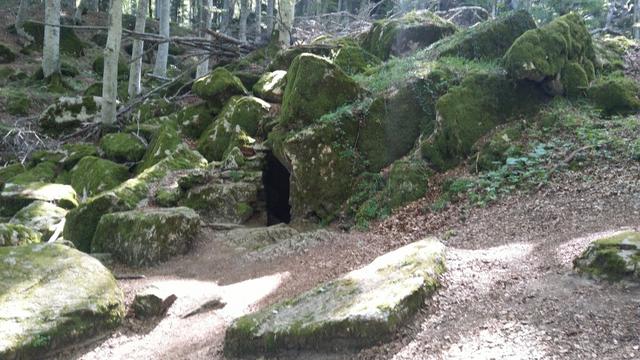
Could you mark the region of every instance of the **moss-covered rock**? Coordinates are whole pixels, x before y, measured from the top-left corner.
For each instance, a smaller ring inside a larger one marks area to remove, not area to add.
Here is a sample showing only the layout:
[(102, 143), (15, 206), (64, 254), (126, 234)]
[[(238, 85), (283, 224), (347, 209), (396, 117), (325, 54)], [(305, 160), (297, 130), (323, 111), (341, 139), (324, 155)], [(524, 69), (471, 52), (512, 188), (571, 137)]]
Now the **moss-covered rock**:
[(287, 72), (284, 70), (277, 70), (272, 72), (268, 72), (263, 75), (253, 87), (253, 93), (258, 97), (267, 101), (278, 103), (282, 101), (283, 96), (286, 84), (286, 76)]
[(150, 265), (167, 260), (172, 256), (186, 253), (190, 248), (199, 230), (200, 220), (198, 214), (191, 209), (183, 207), (177, 208), (149, 209), (113, 213), (102, 216), (98, 225), (91, 247), (92, 252), (104, 252), (111, 253), (115, 259), (124, 263), (135, 266)]
[(475, 146), (477, 150), (476, 162), (471, 164), (475, 170), (485, 171), (494, 170), (500, 165), (509, 157), (519, 156), (522, 152), (522, 149), (518, 142), (521, 137), (524, 130), (521, 122), (517, 122), (506, 126), (498, 127), (486, 137), (484, 142), (480, 141)]
[(640, 89), (638, 85), (633, 79), (623, 77), (609, 76), (596, 80), (588, 90), (588, 95), (592, 102), (607, 115), (622, 114), (627, 114), (636, 112), (640, 110)]
[(227, 356), (239, 356), (253, 354), (271, 354), (288, 350), (308, 350), (365, 347), (391, 337), (396, 329), (413, 315), (423, 306), (424, 300), (436, 290), (440, 283), (438, 278), (444, 271), (444, 245), (432, 238), (416, 242), (379, 257), (363, 268), (353, 271), (302, 294), (295, 298), (281, 302), (260, 311), (236, 319), (226, 331), (224, 351)]
[(579, 15), (572, 13), (558, 18), (538, 29), (529, 30), (517, 39), (504, 56), (504, 64), (510, 75), (516, 79), (526, 79), (540, 82), (549, 78), (553, 78), (560, 73), (568, 62), (582, 63), (584, 58), (595, 63), (595, 54), (591, 37), (583, 21)]
[(134, 135), (129, 133), (110, 133), (112, 134), (107, 134), (100, 139), (100, 148), (108, 159), (119, 162), (136, 162), (141, 160), (145, 154), (146, 148), (144, 144)]
[(137, 169), (137, 172), (141, 172), (160, 162), (163, 159), (171, 155), (178, 147), (182, 142), (175, 125), (173, 122), (168, 122), (160, 126), (159, 130), (155, 134), (151, 142), (142, 159), (141, 163)]
[(31, 106), (31, 102), (27, 95), (23, 93), (16, 94), (12, 94), (7, 97), (6, 109), (9, 114), (16, 115), (27, 115), (29, 111)]
[(295, 58), (304, 53), (312, 54), (329, 59), (332, 54), (332, 50), (334, 46), (320, 45), (304, 45), (300, 46), (294, 46), (278, 51), (268, 68), (269, 71), (288, 70)]
[(182, 135), (186, 136), (192, 139), (198, 139), (202, 134), (214, 121), (216, 117), (216, 113), (205, 103), (200, 104), (187, 107), (164, 118), (163, 117), (163, 122), (171, 122), (176, 124)]
[(170, 102), (163, 98), (148, 98), (133, 111), (131, 117), (131, 122), (138, 124), (140, 123), (144, 123), (152, 119), (172, 114), (177, 110), (176, 104)]
[(88, 143), (69, 143), (62, 145), (62, 150), (65, 155), (60, 161), (65, 169), (69, 170), (75, 166), (82, 158), (89, 156), (98, 156), (98, 149), (95, 145)]
[(337, 50), (336, 54), (333, 58), (333, 62), (343, 70), (346, 74), (352, 75), (364, 72), (380, 64), (382, 60), (358, 46), (346, 46)]
[(68, 211), (51, 203), (43, 201), (35, 201), (22, 209), (11, 218), (10, 223), (15, 224), (23, 225), (34, 231), (40, 233), (45, 241), (51, 237), (60, 223), (64, 218)]
[(19, 163), (13, 163), (15, 164), (10, 164), (0, 168), (0, 190), (4, 184), (14, 177), (26, 171), (25, 167)]
[(10, 223), (0, 223), (0, 247), (11, 246), (19, 246), (37, 243), (41, 243), (43, 235), (39, 232), (28, 226), (22, 224)]
[[(92, 96), (101, 97), (103, 92), (103, 82), (96, 82), (87, 87), (83, 93), (84, 97)], [(125, 81), (119, 81), (117, 89), (117, 99), (121, 101), (128, 99), (128, 87), (127, 89), (128, 83)]]
[(436, 104), (437, 116), (436, 130), (421, 146), (422, 155), (435, 168), (439, 170), (445, 170), (455, 166), (472, 152), (472, 147), (481, 137), (497, 126), (506, 122), (514, 116), (534, 111), (546, 99), (540, 88), (529, 82), (514, 83), (501, 74), (481, 73), (470, 74), (459, 86), (451, 88), (448, 93), (440, 98)]
[(627, 231), (593, 241), (581, 255), (581, 256), (574, 260), (574, 267), (577, 272), (591, 275), (597, 277), (601, 277), (610, 280), (632, 279), (636, 281), (640, 280), (640, 233), (633, 231)]
[[(59, 43), (60, 52), (66, 54), (78, 57), (83, 56), (86, 45), (76, 34), (72, 28), (62, 27), (60, 29), (60, 45)], [(27, 21), (23, 26), (26, 32), (33, 37), (34, 41), (28, 48), (42, 49), (44, 38), (44, 26), (43, 24)]]
[(517, 11), (505, 15), (493, 20), (481, 23), (471, 28), (461, 31), (434, 44), (429, 50), (428, 56), (432, 58), (451, 57), (460, 57), (468, 59), (481, 59), (490, 60), (502, 58), (517, 38), (527, 31), (536, 28), (536, 24), (531, 15), (524, 11)]
[(77, 193), (86, 196), (92, 196), (104, 191), (110, 190), (125, 181), (129, 178), (129, 172), (127, 167), (110, 161), (91, 156), (88, 156), (79, 161), (69, 172), (70, 183)]
[(287, 129), (304, 127), (311, 124), (325, 114), (332, 112), (340, 106), (355, 101), (362, 92), (357, 83), (348, 76), (338, 67), (326, 59), (310, 54), (302, 54), (294, 60), (287, 74), (287, 84), (285, 90), (279, 123), (283, 127)]
[(39, 118), (39, 124), (45, 132), (56, 135), (75, 128), (86, 122), (93, 122), (100, 111), (102, 102), (100, 97), (60, 97), (56, 102), (48, 107)]
[(7, 46), (4, 44), (0, 43), (0, 64), (5, 64), (13, 62), (16, 58), (16, 54)]
[(623, 36), (616, 36), (614, 37), (606, 35), (601, 37), (595, 37), (593, 40), (593, 44), (596, 56), (596, 60), (593, 64), (598, 70), (604, 74), (609, 74), (616, 71), (620, 71), (624, 70), (624, 60), (625, 54), (628, 50), (634, 44), (633, 40), (627, 38)]
[(189, 150), (186, 146), (182, 145), (177, 148), (175, 152), (158, 163), (144, 171), (135, 177), (128, 180), (111, 190), (99, 194), (89, 199), (80, 206), (67, 214), (64, 232), (64, 238), (74, 243), (77, 248), (83, 251), (89, 251), (91, 247), (91, 242), (100, 218), (105, 214), (114, 212), (132, 210), (139, 204), (147, 199), (151, 186), (164, 178), (173, 171), (192, 169), (202, 169), (207, 166), (207, 162), (199, 153)]
[(55, 179), (57, 174), (58, 166), (55, 162), (51, 161), (46, 161), (39, 163), (34, 167), (27, 170), (13, 177), (6, 182), (9, 182), (19, 184), (26, 184), (34, 182), (51, 182)]
[[(209, 222), (228, 223), (244, 223), (255, 213), (259, 188), (256, 182), (242, 181), (226, 181), (224, 182), (217, 182), (193, 187), (187, 192), (185, 197), (177, 203), (181, 206), (185, 206), (194, 209), (205, 219)], [(260, 180), (259, 174), (253, 178), (258, 180), (259, 184)]]
[(240, 80), (225, 68), (218, 67), (209, 74), (196, 80), (192, 86), (192, 90), (196, 95), (205, 100), (207, 100), (210, 106), (215, 109), (220, 109), (232, 96), (241, 95), (246, 95), (247, 91)]
[(430, 171), (422, 161), (418, 160), (410, 160), (407, 159), (394, 162), (390, 169), (388, 183), (388, 189), (390, 204), (391, 208), (399, 207), (421, 198), (425, 195), (428, 187), (428, 178), (432, 175)]
[(0, 248), (0, 291), (3, 295), (0, 300), (0, 359), (32, 359), (43, 358), (64, 348), (75, 345), (104, 334), (118, 326), (125, 315), (124, 300), (122, 292), (112, 274), (97, 260), (67, 246), (56, 244), (37, 244), (24, 246)]
[(13, 216), (21, 209), (33, 202), (38, 200), (50, 202), (66, 209), (70, 209), (78, 206), (78, 201), (76, 193), (71, 186), (59, 184), (53, 184), (38, 182), (25, 184), (6, 183), (0, 194), (0, 216)]
[(436, 15), (428, 11), (418, 11), (409, 13), (398, 19), (388, 19), (376, 21), (368, 32), (363, 37), (361, 42), (362, 48), (383, 60), (387, 60), (391, 55), (396, 56), (401, 56), (418, 49), (424, 48), (447, 36), (452, 35), (456, 30), (456, 26), (452, 23), (443, 19)]
[[(123, 58), (119, 58), (118, 60), (117, 75), (118, 79), (127, 80), (129, 76), (129, 67), (127, 62)], [(94, 72), (99, 76), (97, 77), (102, 77), (104, 70), (104, 55), (99, 55), (92, 64), (92, 68)]]
[(568, 62), (563, 68), (560, 75), (564, 94), (569, 97), (576, 97), (586, 92), (586, 90), (589, 85), (589, 79), (586, 71), (578, 62)]

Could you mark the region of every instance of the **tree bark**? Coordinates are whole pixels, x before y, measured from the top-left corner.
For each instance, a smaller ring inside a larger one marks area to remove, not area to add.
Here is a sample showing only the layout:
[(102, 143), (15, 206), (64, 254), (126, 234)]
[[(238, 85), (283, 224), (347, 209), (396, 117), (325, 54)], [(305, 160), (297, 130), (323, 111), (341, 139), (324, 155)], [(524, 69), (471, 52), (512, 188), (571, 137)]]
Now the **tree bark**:
[(29, 6), (31, 5), (31, 0), (21, 0), (19, 6), (15, 24), (16, 32), (20, 38), (24, 39), (27, 44), (33, 42), (33, 37), (24, 30), (24, 23), (27, 17), (28, 13)]
[(224, 0), (223, 3), (223, 8), (222, 19), (221, 23), (220, 30), (222, 33), (227, 34), (229, 25), (230, 24), (230, 20), (232, 1), (230, 0)]
[(634, 20), (633, 31), (634, 39), (639, 40), (640, 40), (640, 0), (635, 0), (634, 7)]
[(247, 35), (247, 21), (250, 10), (250, 0), (241, 0), (240, 2), (241, 8), (240, 8), (239, 31), (239, 37), (238, 35), (239, 40), (243, 42), (247, 42), (246, 33)]
[(289, 47), (291, 44), (291, 34), (293, 26), (294, 18), (294, 0), (278, 0), (278, 25), (279, 35), (278, 42), (281, 47)]
[(117, 99), (117, 82), (118, 62), (120, 49), (122, 30), (122, 7), (121, 0), (112, 0), (109, 17), (109, 28), (106, 46), (104, 52), (104, 60), (102, 104), (102, 124), (112, 124), (116, 122)]
[[(162, 77), (166, 77), (167, 62), (168, 58), (169, 42), (163, 42), (158, 45), (153, 75)], [(160, 0), (158, 12), (160, 16), (159, 27), (159, 35), (169, 38), (170, 26), (170, 0)]]
[(274, 29), (274, 16), (275, 0), (267, 0), (267, 17), (266, 22), (268, 40), (269, 38), (270, 40)]
[[(144, 45), (144, 41), (135, 38), (133, 42), (132, 57), (133, 61), (130, 66), (130, 73), (128, 87), (128, 93), (130, 98), (133, 98), (141, 93), (141, 81), (142, 61), (142, 57)], [(140, 33), (144, 33), (146, 22), (148, 0), (138, 0), (136, 15), (136, 22), (134, 31)]]
[(261, 25), (262, 21), (262, 0), (256, 0), (255, 14), (256, 16), (255, 26), (256, 40), (260, 41), (262, 34), (262, 29)]
[[(203, 8), (201, 9), (204, 19), (204, 26), (207, 30), (211, 28), (211, 21), (212, 15), (211, 17), (212, 0), (203, 0)], [(196, 75), (196, 79), (205, 76), (208, 72), (209, 66), (208, 55), (206, 55), (202, 62), (197, 66)], [(212, 39), (211, 35), (207, 33), (206, 36), (207, 39), (210, 40)]]
[(47, 78), (56, 73), (59, 73), (60, 67), (59, 45), (60, 39), (60, 0), (47, 0), (45, 3), (45, 24), (51, 24), (51, 26), (45, 25), (44, 33), (43, 56), (42, 65), (44, 77)]

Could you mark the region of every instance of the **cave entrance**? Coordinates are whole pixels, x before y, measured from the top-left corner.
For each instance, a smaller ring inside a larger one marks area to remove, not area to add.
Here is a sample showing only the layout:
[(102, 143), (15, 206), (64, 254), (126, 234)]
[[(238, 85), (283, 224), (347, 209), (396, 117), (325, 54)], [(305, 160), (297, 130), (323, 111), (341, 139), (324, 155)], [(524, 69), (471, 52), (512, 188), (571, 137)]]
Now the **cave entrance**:
[(269, 151), (266, 158), (266, 167), (263, 173), (263, 183), (265, 191), (267, 215), (267, 225), (273, 225), (281, 223), (289, 223), (291, 219), (289, 200), (290, 182), (290, 174), (286, 167)]

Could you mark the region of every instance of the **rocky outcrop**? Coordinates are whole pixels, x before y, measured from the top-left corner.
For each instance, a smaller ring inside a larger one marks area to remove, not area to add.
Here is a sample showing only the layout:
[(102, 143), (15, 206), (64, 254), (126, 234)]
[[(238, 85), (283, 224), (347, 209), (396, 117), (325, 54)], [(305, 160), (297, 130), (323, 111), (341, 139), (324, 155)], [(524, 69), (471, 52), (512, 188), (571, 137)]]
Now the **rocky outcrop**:
[(113, 134), (108, 134), (102, 137), (100, 141), (100, 148), (108, 159), (118, 162), (136, 162), (142, 159), (145, 153), (146, 147), (137, 137), (132, 134), (126, 133), (111, 133)]
[(598, 108), (602, 110), (605, 115), (624, 115), (634, 113), (640, 110), (640, 88), (636, 81), (630, 78), (612, 76), (608, 76), (596, 80), (587, 91), (588, 96)]
[(43, 201), (34, 201), (14, 215), (10, 221), (11, 224), (17, 224), (25, 226), (32, 230), (40, 233), (45, 241), (49, 239), (56, 230), (57, 226), (63, 221), (68, 211), (51, 203)]
[(137, 266), (152, 265), (166, 260), (175, 255), (186, 253), (190, 248), (199, 230), (200, 218), (192, 209), (182, 207), (180, 208), (145, 209), (113, 213), (102, 216), (96, 230), (91, 246), (91, 251), (99, 253), (111, 253), (115, 259), (129, 265)]
[(258, 97), (267, 101), (278, 103), (281, 103), (286, 83), (286, 76), (287, 72), (283, 70), (277, 70), (272, 72), (268, 72), (263, 75), (253, 87), (253, 93)]
[(192, 90), (199, 97), (208, 101), (209, 105), (217, 109), (221, 109), (224, 104), (233, 96), (240, 95), (246, 95), (247, 91), (242, 83), (239, 79), (226, 69), (222, 67), (218, 67), (209, 74), (196, 80), (193, 85)]
[(389, 338), (398, 327), (415, 313), (423, 305), (424, 299), (435, 291), (439, 284), (438, 276), (444, 272), (444, 246), (435, 239), (425, 239), (379, 257), (370, 264), (311, 290), (292, 299), (281, 302), (256, 313), (237, 318), (226, 331), (224, 350), (225, 354), (233, 356), (249, 354), (269, 354), (291, 349), (360, 348)]
[(35, 201), (39, 200), (53, 203), (63, 208), (68, 209), (75, 208), (78, 204), (77, 194), (71, 186), (67, 185), (35, 182), (36, 183), (21, 184), (7, 183), (0, 194), (0, 216), (12, 216), (20, 210)]
[(53, 104), (48, 107), (39, 118), (38, 123), (45, 132), (56, 135), (73, 129), (84, 123), (96, 121), (95, 117), (100, 115), (102, 100), (98, 97), (89, 96), (87, 97), (61, 97)]
[(36, 231), (29, 227), (21, 224), (10, 224), (0, 223), (0, 247), (7, 246), (18, 246), (42, 242), (42, 235), (40, 232)]
[(14, 247), (0, 247), (0, 321), (0, 358), (10, 360), (43, 358), (57, 350), (89, 339), (115, 328), (124, 316), (124, 302), (123, 295), (111, 273), (98, 261), (87, 255), (63, 245), (51, 244), (36, 244)]
[(640, 280), (640, 233), (633, 231), (626, 231), (610, 236), (598, 239), (592, 242), (584, 252), (578, 258), (574, 260), (574, 267), (577, 272), (611, 280), (632, 279), (636, 281)]
[(70, 184), (78, 194), (83, 194), (87, 196), (92, 196), (104, 191), (112, 189), (128, 179), (129, 177), (129, 170), (126, 166), (118, 164), (108, 160), (102, 159), (92, 156), (87, 156), (78, 162), (69, 172)]
[(338, 65), (346, 74), (353, 75), (367, 71), (381, 64), (381, 60), (379, 58), (358, 46), (345, 46), (338, 49), (333, 59), (334, 64)]

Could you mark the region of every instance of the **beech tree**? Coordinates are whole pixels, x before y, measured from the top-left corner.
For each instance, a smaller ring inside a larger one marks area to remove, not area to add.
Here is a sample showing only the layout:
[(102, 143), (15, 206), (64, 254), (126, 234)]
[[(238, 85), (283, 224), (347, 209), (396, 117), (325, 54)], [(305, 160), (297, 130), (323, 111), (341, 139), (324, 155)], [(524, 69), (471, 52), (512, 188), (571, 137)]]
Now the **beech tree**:
[(240, 8), (239, 31), (239, 40), (243, 42), (247, 41), (246, 34), (247, 36), (247, 21), (250, 10), (250, 0), (241, 0), (240, 2), (241, 8)]
[(122, 30), (122, 5), (121, 0), (112, 0), (109, 15), (109, 28), (106, 46), (104, 52), (104, 61), (102, 103), (102, 120), (103, 124), (112, 124), (116, 122), (117, 99), (117, 82), (118, 62), (120, 50)]
[[(160, 19), (159, 23), (159, 35), (169, 38), (170, 32), (170, 0), (159, 0), (158, 5), (160, 6), (158, 11)], [(159, 43), (156, 56), (154, 70), (154, 75), (161, 77), (166, 77), (167, 62), (168, 58), (169, 46), (168, 42)]]
[(634, 16), (633, 33), (634, 37), (636, 40), (640, 40), (640, 0), (635, 0), (634, 9)]
[(267, 36), (270, 40), (274, 27), (274, 16), (275, 0), (267, 0), (266, 28), (267, 34)]
[(278, 0), (278, 25), (279, 35), (278, 42), (281, 46), (286, 47), (290, 46), (291, 42), (291, 34), (293, 26), (295, 6), (294, 0)]
[(20, 38), (24, 39), (25, 41), (29, 43), (33, 41), (33, 37), (27, 33), (24, 29), (24, 23), (26, 20), (28, 9), (30, 5), (31, 1), (29, 0), (21, 0), (19, 6), (15, 24), (16, 32)]
[(44, 38), (42, 64), (44, 77), (47, 78), (54, 74), (59, 73), (60, 69), (60, 56), (59, 52), (60, 32), (60, 0), (47, 0), (45, 3), (45, 19)]
[(256, 38), (258, 41), (261, 39), (262, 29), (261, 25), (262, 19), (262, 1), (260, 0), (256, 0), (255, 13), (256, 17), (255, 24), (255, 28)]
[[(203, 18), (204, 26), (207, 30), (211, 28), (212, 16), (211, 17), (212, 0), (203, 0), (203, 5), (201, 10)], [(209, 66), (208, 55), (204, 55), (206, 56), (198, 66), (196, 72), (196, 79), (206, 75), (208, 71)], [(207, 33), (205, 36), (208, 40), (212, 39), (211, 35)]]
[[(128, 87), (128, 92), (130, 99), (141, 93), (141, 82), (142, 60), (144, 41), (139, 39), (134, 39), (132, 53), (132, 62), (130, 66), (130, 73)], [(142, 33), (145, 31), (148, 0), (138, 0), (136, 16), (135, 32)]]

